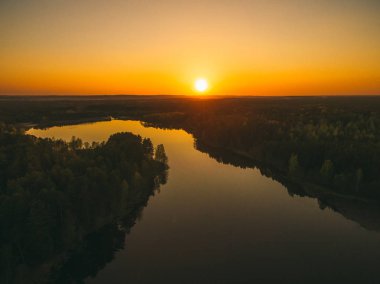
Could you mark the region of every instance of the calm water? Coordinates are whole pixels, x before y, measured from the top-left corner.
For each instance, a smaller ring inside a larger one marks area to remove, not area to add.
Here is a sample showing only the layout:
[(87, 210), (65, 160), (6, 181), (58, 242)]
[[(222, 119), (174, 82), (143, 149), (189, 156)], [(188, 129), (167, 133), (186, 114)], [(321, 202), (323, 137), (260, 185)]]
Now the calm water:
[(284, 186), (269, 178), (262, 176), (258, 170), (241, 168), (222, 164), (195, 149), (192, 136), (181, 130), (165, 130), (143, 127), (138, 121), (112, 121), (61, 127), (53, 127), (46, 130), (29, 130), (31, 134), (41, 137), (53, 137), (69, 140), (73, 135), (89, 142), (106, 140), (113, 133), (127, 131), (150, 138), (154, 144), (164, 143), (170, 166), (168, 183), (161, 187), (161, 192), (150, 199), (148, 206), (144, 209), (142, 217), (125, 239), (125, 249), (117, 253), (115, 259), (93, 277), (86, 279), (86, 283), (251, 283), (285, 283), (380, 283), (380, 233), (362, 228), (358, 223), (349, 220), (328, 208), (321, 210), (316, 199), (305, 197), (290, 196)]

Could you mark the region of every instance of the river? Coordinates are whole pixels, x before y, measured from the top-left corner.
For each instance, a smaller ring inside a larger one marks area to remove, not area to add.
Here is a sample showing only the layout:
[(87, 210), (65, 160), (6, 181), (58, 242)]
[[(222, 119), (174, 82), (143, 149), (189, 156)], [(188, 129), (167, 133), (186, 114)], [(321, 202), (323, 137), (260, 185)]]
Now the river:
[(151, 198), (141, 217), (126, 238), (124, 249), (117, 252), (113, 260), (95, 274), (86, 278), (85, 283), (255, 283), (330, 283), (371, 283), (375, 279), (380, 279), (380, 234), (374, 230), (369, 230), (328, 207), (322, 211), (316, 198), (291, 196), (282, 184), (261, 174), (257, 169), (242, 168), (220, 163), (208, 155), (195, 149), (193, 136), (182, 130), (167, 130), (144, 126), (138, 121), (111, 120), (111, 121), (29, 130), (28, 133), (40, 137), (53, 137), (68, 140), (75, 136), (89, 142), (106, 140), (113, 133), (126, 131), (150, 138), (155, 145), (164, 144), (169, 161), (168, 183), (161, 187), (160, 192)]

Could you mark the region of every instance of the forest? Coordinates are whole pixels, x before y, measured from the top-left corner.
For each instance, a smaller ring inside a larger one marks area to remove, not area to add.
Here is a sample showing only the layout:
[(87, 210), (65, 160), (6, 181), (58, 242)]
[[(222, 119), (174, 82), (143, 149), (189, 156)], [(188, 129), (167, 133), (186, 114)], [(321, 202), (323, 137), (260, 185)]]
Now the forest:
[[(45, 270), (55, 270), (55, 282), (70, 283), (73, 279), (59, 280), (60, 271), (67, 266), (72, 254), (83, 253), (84, 244), (91, 242), (91, 235), (95, 232), (100, 232), (102, 236), (111, 230), (113, 236), (124, 236), (131, 226), (148, 199), (160, 185), (166, 182), (167, 174), (167, 157), (163, 145), (158, 145), (155, 150), (151, 141), (128, 133), (114, 133), (106, 142), (87, 144), (74, 137), (69, 143), (60, 140), (36, 138), (11, 125), (1, 123), (0, 128), (0, 266), (1, 283), (37, 283), (46, 282), (49, 274)], [(112, 259), (112, 249), (106, 258), (96, 265), (103, 265)], [(93, 265), (87, 269), (90, 271), (95, 269)]]
[(25, 130), (33, 126), (39, 128), (113, 119), (138, 119), (148, 126), (185, 130), (194, 136), (197, 149), (220, 161), (242, 167), (257, 167), (265, 175), (273, 178), (285, 185), (291, 194), (317, 197), (321, 208), (328, 206), (367, 228), (378, 230), (378, 202), (380, 198), (380, 97), (291, 97), (247, 98), (241, 97), (201, 98), (157, 96), (65, 97), (10, 97), (2, 96), (0, 101), (0, 257), (2, 283), (26, 283), (30, 277), (36, 282), (73, 283), (92, 275), (113, 258), (116, 251), (122, 249), (125, 237), (151, 195), (167, 178), (167, 157), (163, 145), (158, 145), (154, 150), (151, 141), (128, 133), (116, 133), (103, 143), (85, 143), (74, 137), (68, 142), (25, 135)]
[[(179, 118), (179, 125), (194, 135), (196, 139), (207, 145), (222, 148), (255, 160), (258, 164), (264, 164), (275, 171), (279, 171), (291, 180), (321, 185), (339, 193), (365, 196), (369, 198), (380, 199), (380, 182), (379, 178), (380, 160), (380, 106), (358, 106), (353, 104), (347, 106), (330, 104), (329, 99), (313, 104), (308, 104), (306, 98), (301, 105), (285, 104), (281, 105), (257, 106), (250, 108), (242, 104), (228, 110), (217, 109), (212, 112), (205, 110), (198, 111), (185, 117)], [(165, 114), (161, 116), (147, 117), (154, 123), (164, 126), (172, 124)]]
[[(137, 119), (158, 127), (183, 129), (190, 133), (205, 146), (217, 147), (242, 155), (281, 173), (291, 180), (301, 183), (316, 184), (342, 194), (357, 195), (368, 198), (380, 199), (380, 178), (378, 174), (380, 167), (380, 96), (340, 97), (212, 97), (208, 98), (168, 96), (99, 96), (97, 97), (3, 97), (0, 101), (0, 120), (18, 123), (37, 125), (41, 127), (90, 121), (106, 120), (111, 118), (128, 119)], [(19, 107), (22, 100), (22, 108), (20, 116), (17, 111)]]

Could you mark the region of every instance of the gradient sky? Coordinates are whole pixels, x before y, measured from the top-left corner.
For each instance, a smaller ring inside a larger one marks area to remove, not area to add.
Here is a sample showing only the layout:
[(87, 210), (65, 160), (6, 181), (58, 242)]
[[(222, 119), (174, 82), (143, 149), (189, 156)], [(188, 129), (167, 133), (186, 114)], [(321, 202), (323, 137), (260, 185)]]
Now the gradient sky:
[(211, 0), (207, 1), (155, 0), (112, 1), (30, 0), (0, 0), (0, 94), (193, 94), (193, 81), (199, 77), (207, 78), (211, 87), (209, 94), (233, 95), (329, 95), (380, 94), (380, 0)]

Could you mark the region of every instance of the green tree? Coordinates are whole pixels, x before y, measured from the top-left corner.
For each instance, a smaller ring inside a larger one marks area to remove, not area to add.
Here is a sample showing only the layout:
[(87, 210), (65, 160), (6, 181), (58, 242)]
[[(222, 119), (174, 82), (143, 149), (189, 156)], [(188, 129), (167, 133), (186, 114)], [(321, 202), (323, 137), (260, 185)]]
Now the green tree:
[(289, 174), (291, 175), (295, 175), (298, 171), (299, 168), (298, 155), (293, 153), (292, 154), (289, 159), (288, 168)]
[(355, 177), (356, 177), (356, 189), (358, 192), (359, 188), (359, 187), (363, 177), (363, 172), (361, 168), (360, 168), (358, 169), (357, 169)]
[(333, 176), (334, 170), (334, 166), (332, 161), (328, 159), (329, 160), (325, 160), (320, 169), (320, 174), (323, 180), (326, 182), (330, 181)]
[(143, 138), (142, 145), (144, 150), (144, 154), (148, 157), (153, 157), (154, 151), (153, 145), (150, 139), (146, 138), (144, 140)]
[(165, 150), (164, 145), (162, 144), (158, 144), (155, 151), (155, 160), (164, 164), (167, 164), (168, 160)]

